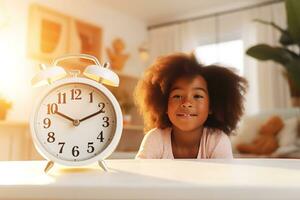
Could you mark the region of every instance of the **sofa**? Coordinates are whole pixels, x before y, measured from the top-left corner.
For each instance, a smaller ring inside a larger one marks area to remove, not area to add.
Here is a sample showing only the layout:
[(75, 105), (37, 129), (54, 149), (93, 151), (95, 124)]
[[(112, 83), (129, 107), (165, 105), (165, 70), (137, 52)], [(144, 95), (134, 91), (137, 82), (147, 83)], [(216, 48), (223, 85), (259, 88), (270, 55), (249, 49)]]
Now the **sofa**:
[[(292, 107), (294, 108), (289, 108), (275, 109), (266, 111), (256, 114), (248, 116), (243, 117), (236, 131), (231, 137), (232, 146), (235, 159), (236, 158), (262, 157), (285, 158), (300, 158), (300, 135), (299, 131), (300, 113), (300, 107)], [(276, 135), (279, 147), (272, 153), (267, 155), (241, 154), (236, 148), (238, 144), (245, 143), (250, 143), (257, 137), (259, 130), (263, 123), (271, 117), (276, 115), (279, 116), (283, 120), (284, 126), (277, 135)]]

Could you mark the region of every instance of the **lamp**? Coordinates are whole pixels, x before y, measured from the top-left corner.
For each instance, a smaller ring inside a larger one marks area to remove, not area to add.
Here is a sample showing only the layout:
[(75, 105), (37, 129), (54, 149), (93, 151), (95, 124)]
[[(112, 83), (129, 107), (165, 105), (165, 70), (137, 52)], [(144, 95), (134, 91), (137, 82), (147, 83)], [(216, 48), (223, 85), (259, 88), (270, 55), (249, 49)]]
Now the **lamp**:
[(145, 62), (148, 61), (149, 57), (149, 49), (148, 44), (147, 42), (143, 42), (138, 49), (140, 59)]

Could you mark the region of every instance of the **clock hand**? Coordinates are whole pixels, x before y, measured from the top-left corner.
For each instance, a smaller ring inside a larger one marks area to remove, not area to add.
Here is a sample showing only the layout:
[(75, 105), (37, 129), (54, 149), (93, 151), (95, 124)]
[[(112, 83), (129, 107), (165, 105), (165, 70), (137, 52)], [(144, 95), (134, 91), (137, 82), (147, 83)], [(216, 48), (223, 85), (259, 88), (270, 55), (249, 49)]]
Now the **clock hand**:
[(94, 113), (83, 118), (78, 121), (81, 122), (92, 117), (101, 113), (104, 113), (104, 111), (102, 111), (102, 108), (101, 110)]
[(56, 111), (55, 114), (58, 114), (60, 116), (73, 122), (76, 121), (74, 119), (64, 114), (59, 112), (60, 111)]

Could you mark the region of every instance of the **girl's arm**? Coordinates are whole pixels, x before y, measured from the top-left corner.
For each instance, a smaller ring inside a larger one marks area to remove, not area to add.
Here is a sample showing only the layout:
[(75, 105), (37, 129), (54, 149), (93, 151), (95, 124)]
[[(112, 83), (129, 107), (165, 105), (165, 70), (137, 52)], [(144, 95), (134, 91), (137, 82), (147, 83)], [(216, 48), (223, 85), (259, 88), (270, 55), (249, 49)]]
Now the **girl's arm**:
[(163, 148), (163, 143), (161, 134), (159, 129), (154, 129), (150, 131), (144, 136), (144, 137), (139, 150), (135, 158), (138, 159), (160, 159), (162, 158)]

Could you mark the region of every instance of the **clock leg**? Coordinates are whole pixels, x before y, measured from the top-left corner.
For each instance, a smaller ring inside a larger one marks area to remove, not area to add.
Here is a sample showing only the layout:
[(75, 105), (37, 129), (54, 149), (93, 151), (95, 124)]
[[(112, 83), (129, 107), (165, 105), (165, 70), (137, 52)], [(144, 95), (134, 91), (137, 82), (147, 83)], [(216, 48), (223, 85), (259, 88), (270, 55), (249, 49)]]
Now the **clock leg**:
[(46, 166), (44, 170), (45, 174), (46, 173), (54, 166), (54, 162), (53, 161), (49, 161)]
[(106, 171), (107, 173), (108, 169), (104, 161), (102, 160), (103, 161), (98, 161), (99, 166), (105, 171)]

